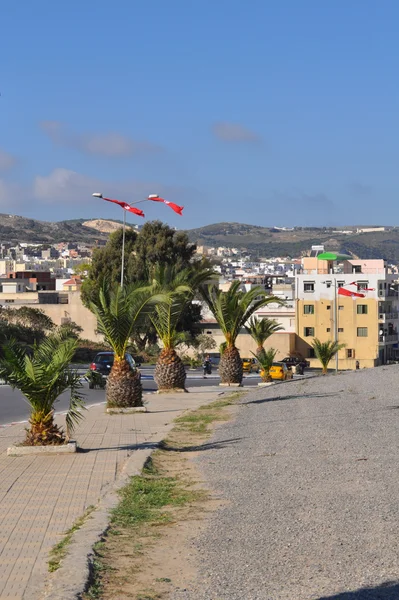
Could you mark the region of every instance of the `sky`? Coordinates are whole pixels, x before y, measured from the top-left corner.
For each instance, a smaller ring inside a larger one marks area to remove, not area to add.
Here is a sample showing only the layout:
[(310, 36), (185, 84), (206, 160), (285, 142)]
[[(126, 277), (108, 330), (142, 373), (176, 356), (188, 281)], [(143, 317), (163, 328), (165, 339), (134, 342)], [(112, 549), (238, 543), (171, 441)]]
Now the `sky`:
[[(182, 218), (162, 204), (149, 202), (141, 205), (148, 219), (161, 219), (184, 230), (227, 220), (265, 226), (330, 226), (364, 224), (399, 225), (399, 109), (399, 39), (397, 35), (399, 4), (396, 0), (112, 0), (71, 0), (62, 3), (49, 0), (5, 2), (1, 9), (0, 74), (0, 212), (53, 221), (76, 218), (122, 218), (122, 208), (91, 197), (93, 191), (131, 203), (155, 192), (185, 207)], [(128, 222), (143, 224), (139, 217), (129, 214)]]

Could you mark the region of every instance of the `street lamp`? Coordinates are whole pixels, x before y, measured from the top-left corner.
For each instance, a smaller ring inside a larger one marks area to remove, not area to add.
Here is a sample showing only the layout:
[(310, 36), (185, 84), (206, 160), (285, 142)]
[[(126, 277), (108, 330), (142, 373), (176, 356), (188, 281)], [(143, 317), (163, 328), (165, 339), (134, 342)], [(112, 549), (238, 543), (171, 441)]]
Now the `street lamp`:
[(147, 196), (147, 198), (129, 204), (125, 202), (104, 197), (102, 193), (97, 192), (92, 194), (93, 197), (100, 198), (106, 201), (117, 204), (124, 209), (123, 227), (122, 244), (121, 276), (121, 280), (120, 282), (121, 288), (123, 288), (124, 276), (125, 241), (126, 212), (131, 212), (139, 216), (144, 217), (143, 211), (134, 207), (136, 204), (148, 201), (160, 202), (169, 206), (173, 211), (182, 216), (183, 207), (168, 201), (156, 194), (151, 194)]

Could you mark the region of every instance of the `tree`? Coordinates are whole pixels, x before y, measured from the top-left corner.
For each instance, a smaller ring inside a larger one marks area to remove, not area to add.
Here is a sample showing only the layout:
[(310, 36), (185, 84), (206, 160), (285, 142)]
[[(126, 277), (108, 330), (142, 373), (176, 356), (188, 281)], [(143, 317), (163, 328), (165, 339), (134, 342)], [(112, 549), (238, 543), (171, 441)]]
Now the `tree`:
[(77, 324), (73, 321), (70, 321), (70, 322), (62, 324), (58, 327), (58, 331), (65, 335), (66, 336), (73, 338), (77, 340), (79, 339), (80, 335), (83, 331), (83, 328)]
[(203, 269), (195, 264), (190, 267), (180, 271), (174, 266), (159, 266), (154, 270), (153, 281), (154, 290), (160, 293), (169, 294), (171, 300), (167, 303), (159, 303), (150, 317), (157, 334), (163, 345), (163, 349), (159, 355), (154, 374), (154, 378), (160, 390), (185, 389), (186, 374), (183, 362), (175, 350), (178, 343), (187, 341), (187, 333), (179, 331), (179, 324), (187, 308), (192, 302), (196, 291), (202, 283), (214, 277), (214, 273), (208, 269)]
[(241, 281), (234, 281), (226, 293), (214, 285), (201, 288), (202, 296), (213, 314), (226, 340), (226, 346), (220, 359), (219, 370), (222, 383), (231, 384), (241, 384), (243, 375), (242, 363), (239, 352), (235, 345), (236, 339), (241, 330), (254, 313), (262, 307), (270, 303), (279, 301), (276, 297), (268, 295), (263, 288), (257, 286), (248, 291), (240, 291)]
[[(3, 356), (0, 360), (0, 377), (6, 381), (11, 387), (20, 390), (25, 397), (31, 408), (31, 412), (25, 441), (24, 445), (55, 445), (65, 443), (73, 429), (82, 417), (81, 410), (84, 406), (83, 398), (80, 392), (82, 385), (78, 373), (70, 370), (69, 365), (75, 352), (77, 344), (75, 340), (58, 333), (51, 333), (47, 338), (35, 345), (30, 355), (14, 340), (8, 340), (3, 347)], [(67, 430), (66, 435), (54, 422), (54, 407), (60, 395), (70, 388), (70, 400), (66, 418)]]
[(340, 344), (335, 341), (331, 341), (321, 342), (319, 339), (315, 338), (312, 343), (313, 348), (316, 356), (322, 365), (322, 373), (327, 375), (329, 363), (334, 356), (342, 349), (347, 345), (345, 344)]
[[(110, 235), (109, 239), (105, 247), (95, 249), (93, 253), (92, 262), (88, 275), (83, 281), (81, 289), (81, 295), (83, 304), (89, 308), (91, 303), (98, 301), (100, 291), (105, 281), (111, 287), (120, 283), (121, 271), (122, 235), (122, 229), (119, 229)], [(134, 249), (137, 237), (137, 233), (132, 229), (127, 227), (125, 233), (125, 256), (128, 260)]]
[(132, 370), (126, 358), (126, 351), (135, 326), (143, 318), (154, 310), (154, 305), (158, 302), (165, 300), (165, 296), (155, 294), (149, 286), (134, 284), (122, 288), (118, 285), (112, 289), (105, 282), (99, 292), (98, 301), (90, 303), (90, 309), (97, 318), (99, 332), (103, 334), (106, 342), (110, 345), (114, 353), (114, 362), (108, 378), (106, 390), (107, 406), (121, 408), (142, 406), (142, 390), (140, 372)]
[(193, 341), (194, 347), (203, 359), (205, 354), (211, 350), (215, 349), (217, 346), (215, 339), (211, 335), (207, 334), (199, 334)]
[(91, 270), (91, 263), (87, 262), (84, 262), (74, 266), (74, 270), (73, 275), (79, 277), (83, 280), (88, 276)]
[(19, 309), (13, 308), (2, 309), (0, 313), (0, 317), (11, 323), (36, 330), (44, 333), (54, 329), (55, 325), (51, 318), (41, 309), (28, 306), (21, 306)]
[(270, 348), (266, 350), (265, 349), (259, 354), (253, 354), (257, 360), (261, 367), (261, 377), (264, 382), (268, 382), (272, 381), (270, 374), (270, 369), (272, 366), (276, 356), (277, 352), (274, 348)]
[[(159, 221), (146, 222), (139, 233), (126, 227), (125, 246), (125, 284), (148, 281), (152, 270), (157, 265), (174, 265), (178, 271), (189, 266), (194, 256), (196, 249), (195, 244), (191, 244), (186, 234), (178, 231)], [(105, 247), (94, 251), (90, 270), (87, 278), (83, 281), (81, 293), (83, 303), (87, 306), (98, 297), (103, 281), (106, 280), (109, 285), (119, 284), (121, 275), (122, 231), (121, 229), (111, 234)]]
[(257, 344), (256, 357), (260, 358), (265, 351), (264, 346), (265, 341), (273, 334), (284, 329), (276, 320), (266, 318), (258, 319), (254, 316), (253, 316), (245, 327), (245, 328), (250, 335)]

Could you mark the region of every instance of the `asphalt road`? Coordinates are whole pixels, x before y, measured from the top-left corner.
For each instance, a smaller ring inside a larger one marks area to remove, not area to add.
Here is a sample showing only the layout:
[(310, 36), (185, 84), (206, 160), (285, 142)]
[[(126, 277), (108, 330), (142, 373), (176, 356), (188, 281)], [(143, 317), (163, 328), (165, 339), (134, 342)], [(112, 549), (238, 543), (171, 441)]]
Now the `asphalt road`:
[[(12, 390), (8, 385), (0, 385), (0, 426), (21, 421), (26, 421), (29, 415), (29, 406), (21, 393), (17, 390)], [(187, 376), (187, 387), (201, 387), (219, 384), (220, 379), (216, 372), (205, 379), (202, 376), (202, 370), (188, 371)], [(97, 389), (93, 390), (89, 389), (87, 383), (83, 381), (86, 406), (105, 402), (105, 391)], [(153, 374), (154, 368), (141, 368), (144, 393), (148, 393), (156, 391), (157, 387), (153, 379)], [(63, 412), (68, 408), (69, 400), (69, 395), (67, 392), (60, 396), (59, 400), (56, 404), (56, 408), (57, 412)], [(244, 386), (256, 386), (260, 380), (259, 376), (252, 374), (244, 378)], [(82, 376), (86, 370), (82, 369)]]

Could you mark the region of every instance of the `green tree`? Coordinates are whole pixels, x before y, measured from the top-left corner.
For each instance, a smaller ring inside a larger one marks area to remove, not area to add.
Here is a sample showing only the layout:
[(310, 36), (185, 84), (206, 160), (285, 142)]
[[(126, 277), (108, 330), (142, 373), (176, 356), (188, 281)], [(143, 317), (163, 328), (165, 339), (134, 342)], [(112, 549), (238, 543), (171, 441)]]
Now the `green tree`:
[(322, 373), (325, 374), (328, 372), (328, 366), (332, 358), (342, 349), (347, 345), (342, 343), (340, 344), (335, 341), (331, 341), (321, 342), (319, 339), (315, 338), (312, 343), (313, 348), (316, 356), (322, 365)]
[(272, 366), (276, 356), (277, 352), (274, 348), (270, 348), (266, 350), (264, 349), (259, 355), (252, 353), (257, 360), (261, 368), (260, 374), (263, 381), (268, 382), (272, 381), (270, 374), (270, 369)]
[[(30, 405), (31, 411), (25, 442), (26, 445), (53, 445), (65, 443), (73, 429), (82, 417), (81, 410), (84, 406), (83, 398), (80, 391), (82, 386), (78, 373), (70, 370), (69, 365), (75, 352), (77, 344), (75, 340), (58, 333), (52, 333), (46, 338), (34, 346), (32, 352), (28, 354), (15, 340), (8, 340), (3, 347), (3, 356), (0, 360), (0, 377), (6, 381), (11, 387), (20, 390)], [(70, 401), (66, 417), (67, 431), (66, 435), (54, 422), (54, 407), (60, 395), (70, 389)]]
[(70, 322), (62, 324), (58, 327), (58, 331), (64, 335), (78, 340), (80, 336), (84, 329), (73, 321), (70, 321)]
[(215, 340), (211, 335), (207, 334), (199, 334), (193, 341), (193, 346), (197, 351), (199, 355), (203, 358), (206, 353), (216, 348), (217, 344)]
[(1, 318), (11, 323), (39, 331), (46, 332), (53, 330), (55, 325), (51, 318), (41, 309), (28, 306), (22, 306), (19, 308), (12, 308), (2, 309), (0, 313), (0, 318)]
[(126, 351), (135, 326), (143, 318), (151, 314), (156, 303), (167, 300), (164, 295), (154, 293), (152, 288), (138, 284), (134, 284), (121, 288), (117, 285), (112, 289), (105, 282), (99, 293), (97, 301), (90, 302), (90, 309), (97, 318), (98, 330), (104, 336), (105, 340), (111, 347), (114, 353), (114, 362), (107, 382), (106, 393), (108, 407), (118, 407), (122, 408), (142, 406), (142, 390), (140, 373), (137, 369), (133, 371), (126, 359)]
[[(92, 262), (88, 275), (83, 281), (81, 291), (82, 302), (90, 309), (90, 303), (98, 301), (100, 291), (105, 281), (111, 287), (120, 283), (121, 271), (122, 235), (122, 229), (119, 229), (110, 235), (108, 242), (104, 247), (95, 249), (93, 253)], [(134, 250), (137, 237), (137, 233), (132, 228), (126, 228), (125, 237), (125, 258), (129, 259)]]
[(270, 302), (280, 302), (276, 297), (268, 295), (262, 287), (257, 286), (248, 291), (240, 291), (241, 281), (234, 281), (226, 292), (213, 285), (201, 288), (201, 292), (205, 301), (217, 321), (226, 341), (226, 346), (220, 359), (219, 370), (222, 383), (231, 384), (241, 384), (243, 375), (242, 363), (239, 352), (235, 344), (240, 331), (255, 312)]
[(259, 319), (253, 316), (245, 326), (246, 331), (250, 334), (253, 339), (257, 344), (256, 357), (260, 358), (263, 353), (265, 352), (264, 348), (264, 344), (269, 337), (273, 334), (284, 329), (276, 320), (265, 318)]
[(151, 316), (151, 320), (158, 336), (163, 345), (163, 349), (159, 355), (154, 374), (154, 378), (160, 390), (181, 389), (185, 387), (186, 372), (182, 361), (176, 351), (176, 346), (181, 342), (187, 342), (187, 332), (179, 331), (179, 325), (188, 306), (190, 306), (197, 290), (206, 281), (212, 279), (216, 275), (209, 269), (203, 269), (197, 265), (193, 265), (180, 271), (176, 266), (159, 266), (154, 270), (153, 279), (154, 290), (158, 293), (170, 294), (170, 302), (158, 304)]

